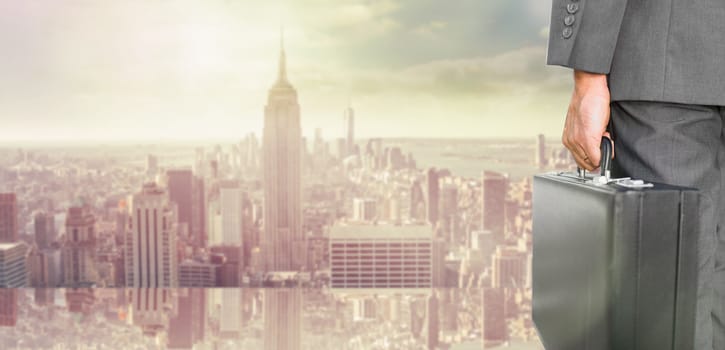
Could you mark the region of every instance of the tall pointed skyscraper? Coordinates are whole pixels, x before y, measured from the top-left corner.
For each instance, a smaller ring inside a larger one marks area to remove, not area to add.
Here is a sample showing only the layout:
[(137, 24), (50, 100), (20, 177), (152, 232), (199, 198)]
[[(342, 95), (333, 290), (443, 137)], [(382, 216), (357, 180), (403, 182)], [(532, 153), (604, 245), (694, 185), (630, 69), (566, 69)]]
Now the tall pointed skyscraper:
[[(263, 137), (264, 169), (264, 232), (261, 239), (266, 272), (300, 270), (305, 260), (304, 255), (306, 246), (302, 229), (301, 192), (301, 166), (302, 140), (299, 105), (296, 91), (287, 80), (284, 46), (281, 42), (278, 80), (270, 90), (266, 107)], [(300, 290), (274, 290), (265, 290), (264, 309), (265, 327), (264, 350), (299, 350), (301, 346), (301, 316), (302, 304)]]
[(304, 261), (304, 235), (302, 231), (301, 190), (301, 156), (302, 138), (299, 107), (296, 91), (287, 78), (284, 45), (281, 41), (278, 79), (269, 91), (265, 114), (263, 135), (264, 171), (264, 233), (261, 238), (266, 271), (285, 271), (300, 270)]

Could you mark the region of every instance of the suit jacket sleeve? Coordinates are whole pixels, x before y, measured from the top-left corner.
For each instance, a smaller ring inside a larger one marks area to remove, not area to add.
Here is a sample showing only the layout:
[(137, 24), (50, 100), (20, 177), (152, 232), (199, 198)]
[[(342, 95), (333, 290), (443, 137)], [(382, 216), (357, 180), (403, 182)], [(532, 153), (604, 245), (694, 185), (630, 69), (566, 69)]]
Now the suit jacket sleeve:
[(547, 65), (558, 65), (594, 73), (609, 74), (613, 57), (627, 3), (627, 0), (553, 0), (551, 18), (547, 59)]

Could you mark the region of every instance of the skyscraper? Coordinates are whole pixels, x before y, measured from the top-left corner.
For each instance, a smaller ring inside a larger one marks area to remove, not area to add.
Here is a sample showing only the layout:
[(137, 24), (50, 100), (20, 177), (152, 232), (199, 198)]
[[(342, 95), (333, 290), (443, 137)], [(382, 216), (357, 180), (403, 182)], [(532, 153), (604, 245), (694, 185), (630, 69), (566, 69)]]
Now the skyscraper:
[(171, 290), (167, 288), (134, 288), (128, 290), (129, 298), (132, 302), (132, 311), (131, 312), (133, 324), (141, 328), (144, 335), (154, 337), (161, 333), (166, 332), (169, 327), (170, 318), (174, 316), (171, 311), (175, 310), (175, 301)]
[(195, 227), (192, 221), (193, 187), (194, 178), (191, 169), (176, 169), (167, 171), (168, 183), (168, 197), (170, 201), (176, 203), (178, 210), (178, 214), (179, 234), (191, 234), (192, 227)]
[(482, 203), (482, 221), (481, 226), (482, 230), (487, 230), (492, 232), (496, 244), (500, 244), (504, 242), (505, 238), (505, 204), (508, 182), (508, 178), (504, 175), (496, 172), (488, 171), (484, 171), (482, 175), (482, 193), (481, 197)]
[(18, 217), (17, 201), (15, 193), (0, 193), (0, 243), (10, 243), (18, 241)]
[(493, 288), (481, 288), (482, 298), (482, 327), (483, 349), (499, 345), (508, 339), (505, 316), (505, 297), (503, 289)]
[(14, 289), (0, 288), (0, 327), (15, 327), (17, 322), (18, 312), (18, 289)]
[(127, 287), (142, 287), (149, 288), (177, 286), (177, 272), (176, 246), (177, 224), (174, 209), (165, 191), (154, 183), (144, 184), (141, 192), (134, 195), (130, 206), (131, 228), (126, 235), (125, 263), (126, 283)]
[(26, 244), (22, 242), (17, 242), (13, 243), (0, 243), (0, 289), (5, 288), (21, 288), (27, 286), (28, 278), (27, 279), (28, 269), (26, 261), (26, 255), (28, 248)]
[(526, 263), (527, 256), (525, 252), (521, 251), (514, 247), (497, 246), (495, 252), (491, 258), (492, 273), (491, 280), (491, 286), (495, 288), (520, 288), (524, 286), (526, 282)]
[(302, 230), (301, 189), (301, 156), (302, 138), (300, 118), (300, 109), (297, 98), (297, 92), (287, 79), (285, 50), (281, 45), (278, 79), (269, 91), (267, 104), (265, 110), (263, 149), (264, 159), (264, 233), (262, 237), (262, 246), (265, 262), (265, 269), (269, 271), (287, 271), (300, 269), (304, 262), (304, 236)]
[(146, 172), (147, 176), (149, 179), (153, 179), (156, 175), (158, 171), (158, 159), (155, 155), (149, 154), (146, 158)]
[(39, 249), (45, 249), (50, 248), (51, 243), (56, 240), (55, 234), (55, 230), (54, 219), (53, 215), (43, 212), (37, 212), (34, 217), (34, 229), (35, 241)]
[(439, 219), (444, 232), (448, 233), (448, 240), (453, 243), (458, 243), (459, 238), (455, 229), (456, 220), (456, 216), (458, 212), (458, 188), (454, 185), (449, 183), (443, 185), (440, 190), (439, 211)]
[(541, 169), (547, 166), (546, 152), (545, 137), (543, 134), (539, 134), (536, 139), (535, 156), (535, 164)]
[(97, 282), (96, 259), (96, 243), (95, 220), (90, 208), (80, 203), (79, 205), (69, 208), (66, 218), (66, 234), (62, 244), (61, 254), (61, 258), (63, 266), (63, 278), (62, 282), (63, 286), (70, 288), (92, 287)]
[(222, 181), (219, 185), (219, 207), (221, 219), (221, 240), (223, 245), (238, 246), (242, 246), (243, 222), (243, 200), (244, 202), (243, 190), (237, 181)]
[(424, 221), (425, 213), (425, 196), (422, 189), (420, 182), (416, 180), (411, 184), (410, 193), (409, 218), (413, 222), (420, 222)]
[(437, 170), (434, 168), (429, 168), (426, 173), (426, 185), (427, 207), (427, 213), (426, 217), (428, 222), (434, 226), (438, 223), (439, 197), (439, 176)]
[(302, 311), (302, 290), (294, 288), (268, 288), (263, 291), (264, 299), (264, 350), (297, 350), (301, 349)]
[(206, 188), (204, 178), (199, 176), (194, 176), (192, 180), (192, 194), (191, 217), (190, 233), (192, 242), (198, 246), (206, 246), (207, 242), (206, 231), (206, 209), (207, 205), (206, 200)]
[(439, 313), (439, 304), (438, 300), (435, 289), (428, 298), (427, 303), (426, 317), (427, 325), (427, 337), (426, 342), (429, 350), (433, 350), (438, 349), (439, 341), (439, 333), (440, 329), (439, 324), (440, 320)]
[(221, 291), (221, 309), (225, 311), (221, 314), (219, 322), (219, 330), (221, 338), (227, 338), (234, 339), (239, 338), (242, 328), (242, 310), (241, 306), (242, 298), (242, 289), (238, 288), (223, 288)]
[(344, 119), (346, 142), (346, 151), (347, 155), (352, 155), (355, 150), (355, 131), (354, 133), (355, 122), (354, 109), (349, 105), (344, 112)]
[(177, 294), (178, 306), (176, 313), (169, 320), (169, 328), (167, 349), (192, 349), (194, 345), (203, 340), (205, 335), (206, 317), (206, 289), (202, 288), (180, 288), (175, 290)]
[[(263, 267), (268, 271), (283, 271), (298, 270), (304, 265), (306, 246), (302, 230), (301, 187), (301, 169), (302, 143), (300, 113), (296, 90), (287, 80), (285, 50), (281, 41), (278, 79), (269, 92), (265, 112), (263, 148), (264, 160), (263, 178), (264, 186), (264, 232), (261, 242), (265, 262)], [(301, 324), (302, 298), (300, 289), (282, 290), (275, 289), (264, 291), (264, 323), (265, 327), (264, 346), (265, 350), (298, 350), (301, 346)]]

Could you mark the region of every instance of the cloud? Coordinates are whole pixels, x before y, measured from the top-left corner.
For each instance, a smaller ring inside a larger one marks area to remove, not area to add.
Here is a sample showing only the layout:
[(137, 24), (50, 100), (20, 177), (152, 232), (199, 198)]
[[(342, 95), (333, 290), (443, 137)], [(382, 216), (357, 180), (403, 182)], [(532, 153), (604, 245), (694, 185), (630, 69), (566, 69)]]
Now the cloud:
[[(427, 63), (414, 65), (398, 69), (372, 69), (347, 72), (342, 77), (331, 71), (325, 71), (324, 65), (305, 68), (298, 78), (299, 82), (305, 87), (324, 86), (338, 86), (342, 88), (347, 82), (352, 93), (358, 95), (413, 94), (438, 96), (442, 98), (452, 98), (486, 94), (492, 95), (529, 93), (534, 94), (542, 94), (565, 93), (569, 88), (569, 78), (566, 71), (545, 66), (545, 47), (533, 46), (513, 50), (490, 57), (485, 56), (470, 58), (435, 60)], [(314, 76), (304, 72), (315, 72)]]
[[(95, 2), (76, 0), (60, 0), (43, 7), (32, 1), (0, 2), (0, 110), (4, 123), (0, 137), (52, 133), (62, 128), (97, 135), (107, 134), (145, 136), (170, 124), (183, 133), (241, 134), (259, 126), (267, 87), (275, 80), (280, 24), (284, 24), (290, 76), (300, 95), (305, 125), (337, 128), (340, 110), (350, 96), (366, 115), (370, 135), (385, 130), (401, 134), (434, 132), (455, 135), (468, 131), (435, 117), (445, 115), (462, 122), (482, 123), (484, 113), (531, 113), (523, 107), (546, 105), (553, 112), (568, 93), (570, 79), (565, 70), (544, 67), (545, 41), (540, 32), (548, 20), (548, 2), (539, 0), (457, 0), (442, 5), (439, 0), (324, 0), (292, 1), (153, 1)], [(427, 126), (410, 130), (408, 115), (427, 120)], [(224, 125), (223, 130), (214, 130), (214, 125)]]
[(433, 37), (437, 35), (448, 27), (448, 22), (440, 20), (434, 20), (414, 28), (412, 31), (416, 34), (425, 37)]

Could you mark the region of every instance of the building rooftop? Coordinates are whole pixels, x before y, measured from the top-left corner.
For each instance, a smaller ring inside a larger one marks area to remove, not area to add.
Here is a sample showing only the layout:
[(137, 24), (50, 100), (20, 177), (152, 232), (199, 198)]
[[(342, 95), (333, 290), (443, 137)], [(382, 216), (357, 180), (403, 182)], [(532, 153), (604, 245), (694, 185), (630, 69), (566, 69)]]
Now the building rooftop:
[(347, 239), (418, 239), (427, 238), (429, 239), (433, 237), (433, 229), (427, 225), (405, 225), (401, 226), (348, 223), (346, 224), (340, 224), (333, 226), (330, 230), (330, 239), (337, 239), (343, 238)]
[(25, 243), (23, 242), (15, 242), (13, 243), (0, 243), (0, 250), (8, 250), (16, 247), (20, 245), (25, 245)]

